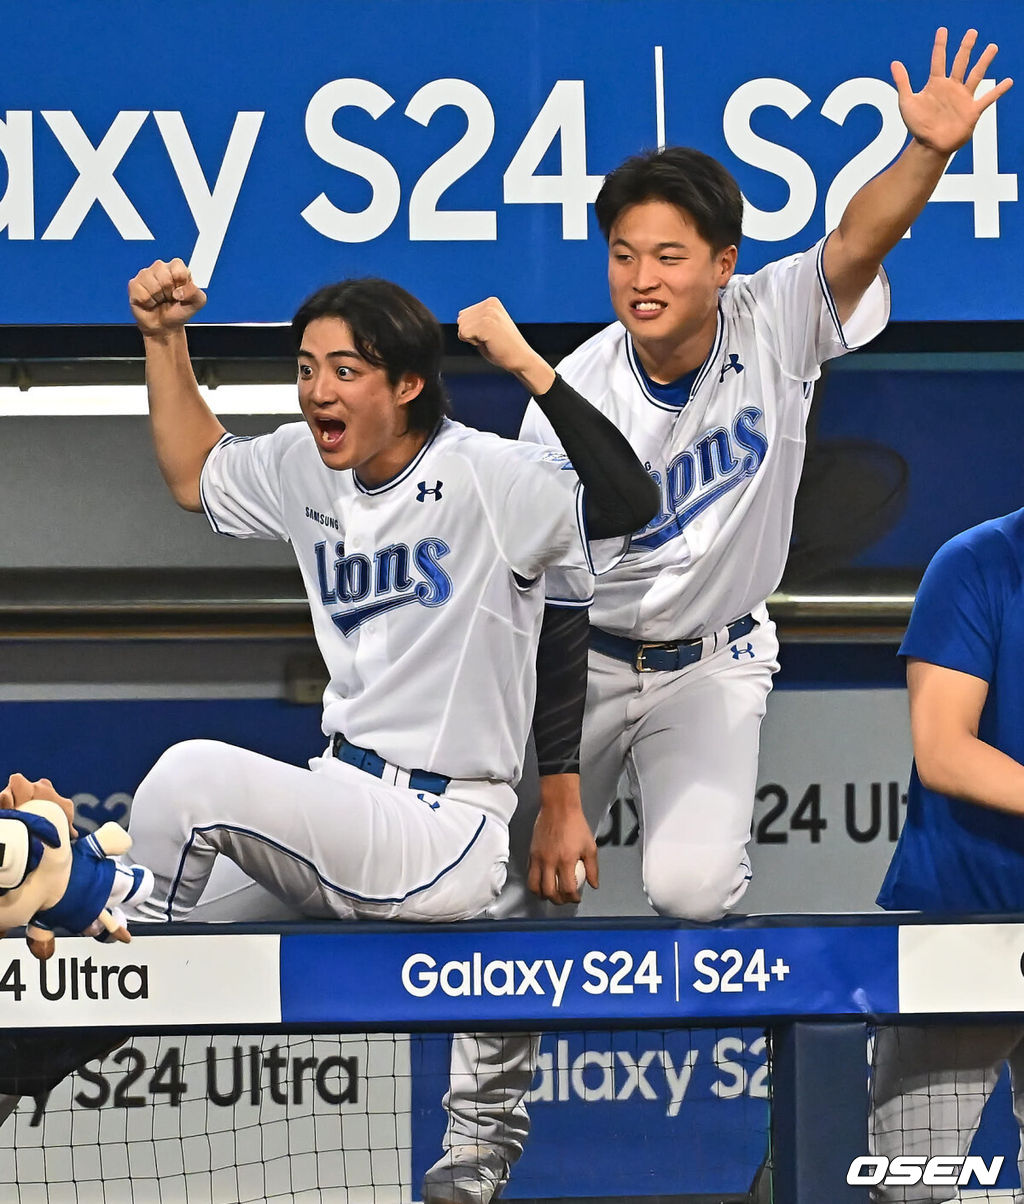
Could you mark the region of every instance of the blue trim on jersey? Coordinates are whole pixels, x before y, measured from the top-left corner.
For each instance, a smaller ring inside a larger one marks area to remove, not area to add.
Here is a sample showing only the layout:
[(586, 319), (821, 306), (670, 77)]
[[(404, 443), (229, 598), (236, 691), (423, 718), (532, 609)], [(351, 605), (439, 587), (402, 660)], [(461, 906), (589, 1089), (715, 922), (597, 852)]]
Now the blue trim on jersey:
[(577, 524), (581, 537), (587, 567), (591, 574), (596, 575), (591, 552), (585, 512), (585, 487), (578, 480), (575, 493), (575, 507)]
[(213, 531), (220, 536), (236, 539), (239, 537), (220, 528), (207, 501), (204, 485), (204, 476), (206, 465), (213, 453), (231, 443), (252, 441), (256, 436), (237, 436), (225, 431), (225, 433), (208, 454), (199, 478), (199, 494), (201, 507)]
[(346, 898), (369, 903), (401, 903), (435, 885), (462, 862), (479, 838), (487, 822), (487, 815), (481, 815), (480, 822), (466, 846), (453, 861), (443, 868), (430, 880), (412, 888), (401, 895), (379, 897), (360, 894), (331, 881), (323, 875), (312, 860), (265, 835), (239, 825), (225, 824), (213, 824), (198, 828), (193, 827), (188, 840), (183, 848), (178, 868), (168, 893), (166, 908), (168, 923), (172, 920), (173, 901), (180, 884), (188, 854), (197, 836), (213, 831), (233, 832), (259, 842), (311, 870), (318, 882), (327, 889)]
[(713, 371), (725, 339), (725, 323), (721, 300), (720, 298), (718, 303), (715, 335), (711, 349), (699, 372), (690, 394), (694, 397), (703, 384), (707, 376)]
[(827, 308), (844, 349), (851, 350), (846, 340), (842, 323), (839, 316), (838, 310), (825, 274), (823, 263), (824, 250), (827, 242), (827, 237), (820, 244), (816, 260), (817, 275)]
[(378, 486), (370, 487), (361, 482), (356, 471), (352, 469), (352, 475), (354, 483), (359, 492), (370, 496), (374, 496), (388, 491), (401, 483), (415, 470), (440, 433), (450, 421), (444, 418), (430, 435), (422, 447), (408, 464), (395, 475)]
[(664, 384), (654, 381), (646, 371), (638, 355), (635, 356), (635, 367), (643, 379), (644, 386), (649, 395), (667, 407), (680, 410), (684, 408), (690, 399), (692, 387), (698, 375), (699, 369), (693, 369), (668, 384)]
[(550, 595), (545, 596), (545, 606), (552, 606), (557, 608), (574, 609), (586, 609), (590, 607), (593, 601), (594, 596), (592, 592), (586, 599), (575, 599), (555, 597)]
[[(724, 340), (724, 319), (720, 300), (717, 313), (715, 336), (709, 354), (697, 372), (690, 386), (687, 398), (681, 402), (671, 402), (658, 397), (652, 390), (652, 382), (641, 364), (630, 334), (626, 331), (626, 354), (627, 362), (642, 392), (647, 400), (658, 408), (669, 412), (678, 413), (696, 395), (716, 360)], [(671, 389), (679, 382), (673, 385), (659, 387)], [(685, 376), (678, 379), (684, 382)]]

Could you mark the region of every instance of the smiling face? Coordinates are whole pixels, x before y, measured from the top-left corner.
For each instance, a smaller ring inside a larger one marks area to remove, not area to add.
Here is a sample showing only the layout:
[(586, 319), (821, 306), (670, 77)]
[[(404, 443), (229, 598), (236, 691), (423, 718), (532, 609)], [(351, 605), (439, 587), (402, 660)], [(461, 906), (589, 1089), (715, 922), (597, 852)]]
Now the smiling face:
[(666, 383), (699, 366), (707, 356), (716, 333), (718, 290), (727, 283), (735, 268), (737, 248), (733, 245), (716, 252), (702, 236), (686, 211), (666, 201), (652, 199), (632, 205), (620, 212), (609, 233), (609, 291), (614, 312), (631, 335), (646, 370), (655, 379)]
[(407, 372), (393, 386), (385, 368), (371, 364), (358, 353), (349, 324), (338, 317), (319, 317), (306, 325), (298, 354), (298, 389), (301, 411), (314, 436), (322, 461), (334, 470), (354, 469), (365, 486), (376, 487), (401, 471), (426, 441), (425, 432), (408, 432), (405, 406), (421, 392), (424, 378)]

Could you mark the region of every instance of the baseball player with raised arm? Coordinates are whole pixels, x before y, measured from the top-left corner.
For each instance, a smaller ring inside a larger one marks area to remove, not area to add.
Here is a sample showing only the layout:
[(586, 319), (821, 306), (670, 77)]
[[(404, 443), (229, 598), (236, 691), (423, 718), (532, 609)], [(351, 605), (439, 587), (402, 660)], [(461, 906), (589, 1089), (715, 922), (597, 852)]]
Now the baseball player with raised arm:
[(184, 918), (200, 901), (219, 856), (241, 869), (245, 888), (229, 901), (233, 915), (448, 920), (477, 915), (500, 890), (505, 874), (507, 835), (534, 700), (536, 648), (543, 607), (543, 572), (556, 565), (600, 570), (622, 552), (625, 534), (656, 509), (650, 479), (616, 428), (566, 385), (527, 344), (496, 298), (461, 313), (460, 336), (545, 398), (564, 445), (580, 456), (575, 468), (562, 453), (472, 430), (449, 419), (441, 376), (442, 334), (436, 319), (417, 299), (393, 283), (374, 279), (343, 281), (314, 293), (293, 318), (302, 418), (254, 439), (227, 434), (198, 391), (183, 326), (207, 300), (181, 260), (159, 261), (132, 278), (128, 295), (145, 343), (152, 430), (159, 467), (179, 506), (204, 513), (215, 531), (231, 538), (279, 538), (291, 542), (308, 595), (316, 637), (330, 673), (322, 717), (327, 746), (306, 770), (227, 744), (193, 739), (168, 750), (137, 788), (132, 811), (133, 856), (153, 871), (156, 889), (137, 915), (152, 920)]
[[(980, 114), (1012, 85), (1008, 79), (974, 99), (997, 47), (989, 45), (969, 70), (977, 32), (967, 32), (947, 73), (945, 29), (935, 35), (929, 79), (915, 94), (903, 64), (891, 65), (910, 141), (896, 162), (853, 196), (837, 228), (812, 248), (744, 276), (735, 273), (742, 220), (742, 195), (724, 166), (698, 151), (675, 146), (631, 158), (608, 176), (595, 202), (597, 221), (608, 242), (608, 280), (617, 320), (570, 355), (558, 370), (621, 428), (659, 486), (660, 513), (631, 539), (628, 555), (597, 582), (572, 570), (548, 573), (549, 615), (562, 647), (581, 649), (578, 672), (588, 678), (578, 778), (541, 758), (540, 807), (524, 798), (514, 820), (508, 883), (493, 915), (536, 914), (541, 901), (578, 903), (570, 869), (581, 859), (594, 868), (594, 831), (613, 801), (624, 770), (642, 817), (643, 888), (658, 913), (711, 922), (738, 905), (752, 874), (747, 851), (756, 784), (759, 732), (777, 663), (778, 641), (764, 602), (781, 580), (789, 544), (813, 383), (825, 361), (871, 340), (886, 324), (890, 303), (882, 261), (921, 212), (955, 150), (969, 140)], [(537, 1038), (467, 1034), (454, 1041), (444, 1155), (425, 1177), (426, 1204), (486, 1204), (501, 1189), (529, 1131), (522, 1099), (532, 1077)], [(537, 719), (560, 715), (551, 690), (579, 706), (570, 665), (542, 667)], [(536, 402), (526, 413), (521, 436), (557, 445), (557, 435)], [(589, 645), (574, 634), (589, 618)], [(550, 742), (534, 721), (539, 750)]]

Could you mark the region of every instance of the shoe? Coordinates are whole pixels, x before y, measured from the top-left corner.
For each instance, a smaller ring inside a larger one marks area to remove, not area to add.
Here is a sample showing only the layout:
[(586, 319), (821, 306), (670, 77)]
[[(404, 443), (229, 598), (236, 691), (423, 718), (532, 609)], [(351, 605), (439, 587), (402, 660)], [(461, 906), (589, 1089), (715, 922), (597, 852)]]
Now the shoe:
[(509, 1178), (509, 1165), (500, 1152), (492, 1146), (480, 1145), (463, 1145), (452, 1148), (425, 1173), (422, 1188), (423, 1204), (488, 1204), (498, 1198)]

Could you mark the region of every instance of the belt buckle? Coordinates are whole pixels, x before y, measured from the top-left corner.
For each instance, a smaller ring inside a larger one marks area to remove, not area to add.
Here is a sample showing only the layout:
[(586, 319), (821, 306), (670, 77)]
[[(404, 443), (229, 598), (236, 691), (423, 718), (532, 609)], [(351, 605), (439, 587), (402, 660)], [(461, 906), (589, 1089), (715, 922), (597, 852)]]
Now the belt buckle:
[(656, 642), (638, 644), (634, 661), (635, 670), (639, 673), (648, 673), (657, 671), (652, 667), (647, 666), (645, 662), (645, 653), (651, 649), (662, 649), (669, 651), (678, 652), (678, 644), (672, 644)]

